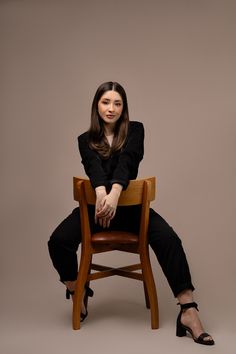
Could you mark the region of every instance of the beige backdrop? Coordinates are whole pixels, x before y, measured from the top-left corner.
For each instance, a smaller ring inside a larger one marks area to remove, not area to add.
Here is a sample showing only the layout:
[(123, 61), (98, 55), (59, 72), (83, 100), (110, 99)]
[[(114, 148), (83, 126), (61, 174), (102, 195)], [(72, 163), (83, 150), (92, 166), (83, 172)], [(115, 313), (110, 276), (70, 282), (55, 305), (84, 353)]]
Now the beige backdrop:
[[(98, 352), (105, 353), (139, 353), (204, 352), (208, 349), (197, 346), (189, 339), (175, 337), (175, 317), (179, 308), (152, 253), (152, 262), (159, 295), (161, 326), (159, 331), (151, 331), (149, 313), (145, 310), (142, 288), (129, 280), (111, 278), (93, 284), (97, 296), (91, 301), (89, 318), (79, 333), (71, 331), (71, 305), (64, 300), (64, 291), (52, 266), (47, 251), (47, 242), (53, 229), (76, 205), (72, 198), (72, 175), (84, 175), (77, 147), (77, 136), (89, 127), (91, 101), (98, 85), (105, 81), (112, 80), (120, 82), (127, 91), (131, 120), (141, 120), (146, 127), (145, 157), (140, 167), (140, 176), (158, 176), (158, 194), (154, 207), (171, 224), (182, 239), (188, 258), (196, 290), (195, 294), (207, 330), (215, 335), (217, 346), (211, 349), (216, 353), (232, 353), (235, 324), (235, 223), (235, 137), (236, 119), (235, 115), (236, 81), (236, 2), (228, 0), (144, 0), (55, 1), (1, 0), (0, 5), (1, 27), (1, 266), (1, 353), (74, 352), (82, 348), (84, 353)], [(119, 261), (129, 261), (128, 256), (119, 254), (103, 259), (114, 264)]]

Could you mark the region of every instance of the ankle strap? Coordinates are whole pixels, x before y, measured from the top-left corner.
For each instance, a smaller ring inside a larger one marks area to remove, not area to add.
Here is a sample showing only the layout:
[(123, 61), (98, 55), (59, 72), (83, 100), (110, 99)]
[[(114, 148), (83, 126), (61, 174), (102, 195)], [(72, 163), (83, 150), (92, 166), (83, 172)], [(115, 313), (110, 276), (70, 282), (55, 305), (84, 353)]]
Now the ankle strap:
[[(91, 288), (86, 285), (85, 287), (86, 295), (89, 297), (93, 297), (94, 293), (94, 292)], [(67, 287), (66, 290), (66, 299), (70, 299), (70, 295), (74, 295), (75, 293), (75, 291), (70, 291)]]
[(66, 289), (66, 299), (70, 299), (70, 295), (74, 295), (75, 291), (70, 291), (67, 287)]
[(182, 304), (178, 303), (179, 306), (180, 304), (181, 310), (192, 308), (196, 308), (197, 310), (198, 311), (199, 311), (198, 308), (198, 306), (196, 302), (192, 302), (190, 303)]

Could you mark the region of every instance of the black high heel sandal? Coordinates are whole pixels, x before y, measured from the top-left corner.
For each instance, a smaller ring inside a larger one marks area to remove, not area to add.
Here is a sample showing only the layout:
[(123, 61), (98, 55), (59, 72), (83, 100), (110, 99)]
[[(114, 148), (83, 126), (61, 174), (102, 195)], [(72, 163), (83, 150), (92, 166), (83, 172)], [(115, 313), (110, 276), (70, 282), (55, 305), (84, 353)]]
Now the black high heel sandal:
[(209, 333), (204, 332), (197, 338), (195, 338), (191, 329), (192, 328), (190, 328), (186, 326), (181, 323), (181, 316), (184, 310), (191, 308), (196, 308), (197, 312), (198, 310), (199, 312), (197, 303), (193, 302), (190, 303), (182, 304), (177, 303), (181, 306), (180, 312), (177, 318), (176, 331), (176, 336), (181, 337), (186, 336), (187, 332), (186, 334), (187, 330), (191, 335), (194, 341), (199, 344), (208, 345), (214, 345), (215, 343), (213, 339), (205, 340), (203, 339), (211, 335), (207, 334)]
[[(85, 290), (84, 303), (86, 310), (86, 312), (84, 313), (81, 312), (80, 317), (80, 322), (83, 322), (88, 315), (87, 306), (88, 301), (88, 297), (93, 297), (94, 293), (94, 291), (90, 288), (87, 286), (85, 286)], [(67, 287), (66, 290), (66, 299), (70, 299), (70, 296), (73, 295), (74, 295), (75, 291), (70, 291)]]

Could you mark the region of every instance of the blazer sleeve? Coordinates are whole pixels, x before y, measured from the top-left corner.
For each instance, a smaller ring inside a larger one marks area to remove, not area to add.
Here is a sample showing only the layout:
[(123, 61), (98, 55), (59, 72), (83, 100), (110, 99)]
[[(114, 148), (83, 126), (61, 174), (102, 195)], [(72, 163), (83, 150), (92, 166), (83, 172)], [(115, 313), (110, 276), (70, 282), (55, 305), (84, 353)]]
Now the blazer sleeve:
[(131, 122), (130, 129), (128, 134), (127, 141), (124, 147), (119, 156), (118, 163), (113, 173), (112, 178), (110, 182), (111, 184), (118, 183), (122, 185), (124, 190), (127, 188), (130, 179), (134, 179), (137, 177), (139, 164), (143, 157), (144, 153), (144, 128), (142, 122)]
[(84, 133), (78, 137), (78, 142), (80, 154), (82, 159), (81, 161), (84, 166), (85, 171), (90, 180), (93, 187), (94, 188), (98, 187), (99, 186), (103, 186), (107, 187), (108, 186), (108, 182), (107, 177), (103, 168), (101, 159), (98, 154), (94, 150), (90, 149), (88, 142), (88, 133)]

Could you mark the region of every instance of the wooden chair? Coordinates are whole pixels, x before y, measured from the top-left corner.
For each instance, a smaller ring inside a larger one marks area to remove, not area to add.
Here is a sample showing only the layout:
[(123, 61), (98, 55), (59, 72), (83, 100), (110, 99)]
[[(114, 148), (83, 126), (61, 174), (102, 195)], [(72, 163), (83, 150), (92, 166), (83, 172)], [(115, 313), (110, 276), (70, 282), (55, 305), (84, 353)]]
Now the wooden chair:
[[(150, 263), (147, 236), (147, 232), (149, 220), (149, 209), (150, 201), (155, 200), (155, 177), (144, 179), (130, 181), (127, 189), (121, 193), (118, 205), (121, 206), (136, 205), (141, 204), (141, 215), (139, 235), (133, 233), (121, 231), (111, 231), (105, 230), (91, 235), (88, 213), (87, 204), (95, 205), (96, 197), (95, 192), (91, 185), (89, 180), (76, 177), (74, 177), (74, 199), (79, 202), (80, 209), (82, 240), (81, 245), (81, 257), (73, 304), (73, 329), (80, 329), (80, 320), (81, 304), (83, 300), (83, 292), (86, 284), (88, 285), (90, 281), (116, 275), (135, 279), (143, 282), (146, 303), (146, 307), (151, 310), (151, 328), (156, 330), (159, 326), (159, 318), (158, 303), (155, 284)], [(140, 263), (116, 268), (109, 267), (92, 263), (92, 258), (93, 254), (110, 251), (117, 250), (139, 254), (140, 258)], [(141, 273), (134, 272), (141, 269)], [(92, 273), (91, 270), (98, 271)]]

